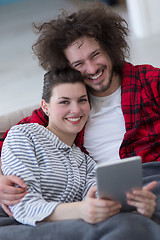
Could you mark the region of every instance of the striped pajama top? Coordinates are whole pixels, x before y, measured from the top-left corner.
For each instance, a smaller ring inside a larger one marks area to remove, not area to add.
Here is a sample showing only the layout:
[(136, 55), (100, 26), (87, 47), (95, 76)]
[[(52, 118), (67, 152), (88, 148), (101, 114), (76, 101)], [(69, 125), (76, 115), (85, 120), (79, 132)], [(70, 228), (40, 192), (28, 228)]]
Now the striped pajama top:
[(58, 137), (46, 128), (36, 123), (32, 123), (28, 124), (23, 124), (12, 127), (7, 136), (4, 142), (1, 156), (2, 160), (2, 170), (4, 175), (15, 175), (22, 178), (28, 187), (28, 192), (21, 202), (13, 206), (10, 206), (13, 216), (18, 222), (35, 226), (37, 222), (41, 221), (51, 214), (59, 203), (63, 203), (79, 201), (83, 200), (91, 185), (95, 185), (95, 163), (93, 159), (81, 151), (78, 147), (74, 145), (71, 147), (60, 141)]

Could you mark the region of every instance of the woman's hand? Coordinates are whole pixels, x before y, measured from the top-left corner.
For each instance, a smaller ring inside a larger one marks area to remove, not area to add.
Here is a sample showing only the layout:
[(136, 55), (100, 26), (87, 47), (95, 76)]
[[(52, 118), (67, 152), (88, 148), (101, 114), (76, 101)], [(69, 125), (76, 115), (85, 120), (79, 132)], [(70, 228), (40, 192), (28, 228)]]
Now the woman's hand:
[(81, 207), (80, 216), (83, 220), (89, 223), (95, 224), (103, 221), (116, 214), (120, 212), (121, 204), (114, 201), (110, 200), (99, 199), (95, 197), (96, 191), (97, 191), (97, 187), (96, 186), (92, 186), (88, 192), (85, 199), (82, 203)]
[(52, 214), (43, 220), (44, 221), (56, 221), (74, 219), (81, 219), (89, 223), (95, 224), (103, 221), (116, 214), (120, 212), (121, 204), (118, 203), (113, 201), (107, 200), (97, 199), (95, 196), (97, 190), (96, 186), (92, 186), (88, 192), (84, 201), (75, 202), (67, 203), (59, 203), (56, 207)]
[(156, 198), (155, 194), (154, 194), (150, 191), (157, 186), (157, 182), (155, 181), (152, 182), (145, 186), (141, 189), (140, 190), (138, 189), (133, 190), (131, 193), (127, 193), (127, 203), (132, 206), (136, 207), (138, 213), (139, 213), (147, 217), (151, 218), (155, 210), (156, 204)]
[[(12, 214), (8, 207), (8, 206), (12, 206), (16, 204), (26, 195), (27, 191), (27, 186), (22, 179), (21, 179), (16, 176), (10, 175), (11, 176), (6, 176), (0, 175), (0, 203), (4, 211), (10, 216), (12, 216)], [(20, 187), (14, 187), (15, 184), (19, 186)]]

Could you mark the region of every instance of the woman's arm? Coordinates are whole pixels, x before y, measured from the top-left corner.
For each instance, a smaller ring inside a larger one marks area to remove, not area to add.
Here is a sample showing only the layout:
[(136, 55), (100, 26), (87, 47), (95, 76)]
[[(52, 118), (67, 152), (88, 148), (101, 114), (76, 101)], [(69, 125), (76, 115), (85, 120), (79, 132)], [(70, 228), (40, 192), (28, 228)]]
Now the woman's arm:
[(67, 203), (62, 203), (58, 205), (57, 206), (52, 214), (43, 221), (56, 221), (74, 219), (81, 219), (89, 223), (94, 224), (101, 222), (116, 214), (120, 212), (121, 204), (115, 202), (110, 200), (107, 200), (97, 199), (95, 195), (97, 190), (97, 186), (92, 186), (89, 190), (84, 201), (79, 202)]
[[(32, 135), (33, 128), (29, 129), (27, 125), (21, 125), (13, 127), (10, 131), (8, 135), (5, 140), (2, 152), (2, 169), (3, 173), (10, 176), (15, 175), (21, 178), (26, 182), (27, 186), (27, 193), (18, 203), (13, 206), (10, 206), (14, 218), (18, 221), (24, 224), (35, 225), (37, 221), (42, 221), (43, 219), (51, 214), (58, 203), (58, 201), (46, 201), (42, 194), (43, 189), (41, 185), (41, 174), (35, 150), (36, 146), (33, 142)], [(19, 188), (19, 184), (16, 183), (16, 188)], [(46, 168), (46, 174), (48, 174), (48, 170)], [(35, 132), (36, 137), (38, 133)]]
[[(95, 224), (103, 221), (108, 219), (110, 217), (120, 212), (121, 206), (122, 205), (113, 201), (109, 200), (96, 199), (95, 195), (97, 190), (96, 186), (92, 186), (88, 192), (84, 201), (81, 202), (67, 203), (58, 204), (54, 211), (50, 216), (45, 219), (45, 221), (55, 221), (71, 219), (81, 219), (89, 223)], [(128, 193), (127, 198), (128, 196), (128, 204), (129, 204), (136, 207), (138, 212), (145, 216), (150, 217), (152, 217), (153, 213), (155, 209), (155, 199), (156, 199), (154, 194), (149, 191), (154, 188), (157, 184), (156, 182), (152, 182), (146, 186), (141, 190), (136, 190), (132, 192), (134, 193)]]
[[(5, 174), (16, 174), (26, 181), (28, 188), (28, 192), (20, 202), (15, 205), (11, 207), (11, 209), (16, 220), (22, 223), (27, 224), (34, 225), (38, 222), (44, 221), (44, 219), (47, 221), (56, 221), (66, 219), (82, 219), (85, 221), (92, 223), (96, 223), (102, 221), (115, 214), (119, 212), (121, 206), (117, 203), (110, 201), (102, 200), (95, 197), (96, 188), (94, 187), (91, 188), (83, 202), (63, 203), (62, 204), (56, 193), (55, 198), (58, 200), (46, 201), (42, 193), (44, 191), (43, 187), (43, 180), (48, 181), (50, 180), (43, 178), (42, 182), (42, 178), (39, 165), (35, 152), (35, 146), (32, 142), (33, 138), (29, 139), (32, 131), (30, 133), (27, 138), (19, 129), (19, 126), (16, 126), (13, 131), (11, 130), (4, 144), (4, 149), (2, 155), (5, 159), (2, 163), (2, 168)], [(46, 168), (43, 170), (43, 167), (41, 171), (45, 172), (45, 176), (47, 174), (52, 176), (50, 169)], [(47, 190), (50, 195), (49, 189), (45, 188), (45, 193)], [(35, 137), (39, 139), (36, 133)], [(53, 180), (56, 181), (57, 179)]]

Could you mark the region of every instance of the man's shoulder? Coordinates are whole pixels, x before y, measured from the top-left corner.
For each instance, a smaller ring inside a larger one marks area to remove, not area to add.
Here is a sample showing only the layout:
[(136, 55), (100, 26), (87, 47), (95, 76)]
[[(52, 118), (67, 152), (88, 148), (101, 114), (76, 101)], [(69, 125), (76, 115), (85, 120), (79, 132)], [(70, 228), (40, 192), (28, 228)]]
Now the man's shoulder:
[(123, 75), (124, 75), (129, 72), (131, 73), (134, 72), (140, 72), (147, 73), (151, 71), (158, 72), (160, 72), (160, 68), (155, 67), (149, 64), (143, 64), (135, 65), (131, 63), (127, 62), (125, 62), (123, 69)]
[(146, 82), (147, 81), (152, 82), (153, 80), (156, 81), (160, 79), (160, 68), (157, 68), (151, 65), (147, 64), (138, 65), (134, 65), (130, 63), (126, 62), (124, 65), (122, 73), (122, 87), (124, 86), (128, 86), (131, 84), (136, 84), (136, 85), (140, 84), (140, 85)]

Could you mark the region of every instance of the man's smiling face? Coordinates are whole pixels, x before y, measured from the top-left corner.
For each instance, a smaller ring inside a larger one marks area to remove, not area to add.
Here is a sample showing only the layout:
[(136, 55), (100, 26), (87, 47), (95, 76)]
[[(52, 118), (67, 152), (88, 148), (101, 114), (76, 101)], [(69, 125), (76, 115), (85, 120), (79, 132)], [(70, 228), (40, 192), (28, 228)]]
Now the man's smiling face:
[(90, 90), (93, 95), (99, 95), (103, 94), (107, 95), (107, 93), (114, 92), (114, 90), (115, 92), (113, 79), (114, 77), (111, 60), (107, 53), (103, 50), (96, 39), (94, 38), (84, 36), (84, 37), (80, 38), (67, 47), (64, 51), (64, 53), (66, 57), (70, 63), (72, 67), (78, 70), (82, 73), (84, 80), (84, 82), (89, 86)]

